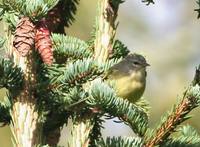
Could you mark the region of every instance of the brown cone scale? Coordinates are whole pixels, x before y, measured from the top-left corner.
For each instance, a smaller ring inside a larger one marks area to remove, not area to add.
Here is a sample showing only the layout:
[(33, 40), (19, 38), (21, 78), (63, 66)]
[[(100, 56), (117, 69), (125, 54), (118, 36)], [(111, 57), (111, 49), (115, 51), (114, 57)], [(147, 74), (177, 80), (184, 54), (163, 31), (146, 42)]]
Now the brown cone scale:
[(35, 32), (35, 26), (30, 20), (28, 17), (22, 17), (19, 22), (16, 28), (16, 30), (14, 36), (13, 46), (14, 46), (21, 56), (25, 57), (31, 49), (32, 48), (34, 44)]
[(50, 38), (50, 32), (46, 24), (45, 23), (44, 19), (43, 21), (41, 21), (38, 25), (36, 29), (35, 42), (35, 47), (38, 51), (44, 63), (48, 65), (51, 65), (53, 61), (53, 55), (52, 46), (52, 42)]

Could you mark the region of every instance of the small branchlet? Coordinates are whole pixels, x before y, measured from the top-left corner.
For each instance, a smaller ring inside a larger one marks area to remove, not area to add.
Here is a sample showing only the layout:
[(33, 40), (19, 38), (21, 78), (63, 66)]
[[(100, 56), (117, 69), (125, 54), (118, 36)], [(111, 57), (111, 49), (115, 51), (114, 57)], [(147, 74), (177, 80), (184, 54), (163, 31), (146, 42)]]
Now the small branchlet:
[[(164, 143), (167, 142), (168, 138), (172, 133), (176, 131), (176, 127), (186, 120), (190, 118), (187, 114), (200, 105), (200, 85), (199, 87), (200, 79), (200, 65), (196, 70), (195, 77), (194, 75), (194, 80), (192, 81), (192, 85), (186, 90), (181, 101), (176, 105), (172, 108), (171, 112), (166, 115), (168, 116), (163, 117), (161, 124), (160, 124), (154, 132), (150, 132), (149, 135), (150, 136), (149, 139), (147, 134), (147, 137), (145, 139), (145, 147), (152, 147), (156, 145), (162, 144), (166, 144)], [(152, 136), (152, 134), (153, 134), (155, 135)]]
[(90, 141), (90, 146), (96, 146), (96, 142), (100, 141), (102, 138), (101, 129), (104, 128), (103, 125), (104, 120), (100, 118), (102, 116), (95, 115), (93, 121), (93, 127), (90, 133), (90, 138), (92, 138)]
[(179, 133), (175, 133), (177, 134), (173, 136), (166, 140), (164, 144), (162, 144), (162, 147), (199, 147), (200, 145), (200, 136), (196, 130), (192, 127), (188, 125), (185, 125), (181, 127), (177, 130), (178, 132)]
[(4, 126), (10, 123), (11, 119), (11, 118), (10, 114), (9, 109), (12, 109), (9, 107), (11, 106), (6, 103), (0, 102), (0, 120), (1, 126)]
[(134, 132), (140, 136), (143, 136), (145, 133), (148, 126), (148, 117), (146, 113), (140, 108), (133, 104), (128, 102), (128, 101), (118, 97), (117, 96), (114, 90), (106, 84), (104, 83), (99, 79), (98, 79), (94, 81), (89, 91), (89, 93), (90, 97), (88, 98), (87, 102), (92, 108), (96, 108), (105, 113), (107, 113), (115, 117), (118, 117), (128, 123)]
[(60, 1), (58, 0), (39, 0), (31, 1), (17, 0), (19, 1), (13, 0), (3, 0), (0, 6), (4, 11), (10, 12), (14, 12), (20, 16), (22, 15), (27, 16), (32, 20), (35, 22), (39, 20), (45, 16), (48, 12), (50, 10)]
[(58, 63), (65, 63), (66, 61), (73, 60), (81, 59), (90, 57), (92, 56), (92, 52), (88, 49), (88, 45), (83, 41), (77, 38), (69, 36), (59, 35), (61, 34), (54, 34), (56, 33), (52, 34), (52, 39), (53, 43), (54, 53), (55, 58)]
[(116, 59), (114, 58), (118, 59), (123, 57), (123, 58), (128, 55), (129, 51), (130, 52), (128, 48), (119, 40), (115, 40), (113, 47), (113, 52), (110, 57), (111, 58), (112, 58)]
[(195, 3), (197, 3), (199, 8), (194, 10), (195, 12), (196, 10), (198, 14), (197, 17), (199, 20), (200, 16), (200, 0), (199, 0)]
[(119, 5), (124, 1), (120, 0), (104, 0), (99, 2), (99, 15), (98, 15), (96, 24), (95, 28), (96, 32), (95, 31), (94, 48), (94, 58), (101, 62), (105, 62), (113, 52), (113, 47), (116, 31), (118, 24), (116, 20), (117, 20), (118, 11)]
[(193, 80), (192, 83), (193, 86), (197, 84), (200, 85), (200, 64), (196, 69), (195, 75)]
[(146, 3), (146, 5), (154, 4), (154, 1), (152, 0), (142, 0), (143, 3)]
[(58, 6), (61, 11), (62, 22), (63, 24), (64, 25), (68, 27), (72, 24), (75, 19), (74, 20), (74, 16), (76, 13), (77, 9), (77, 5), (78, 5), (80, 0), (63, 0), (59, 2)]
[(96, 143), (96, 146), (99, 147), (142, 147), (143, 145), (143, 140), (141, 138), (137, 137), (116, 137), (110, 138), (111, 137), (107, 138), (105, 142), (104, 141), (103, 139), (102, 139)]
[(98, 63), (96, 62), (92, 59), (89, 58), (87, 59), (87, 58), (82, 60), (78, 60), (72, 63), (70, 63), (65, 67), (59, 70), (54, 68), (57, 68), (57, 66), (53, 67), (50, 67), (49, 78), (52, 84), (48, 87), (51, 89), (63, 90), (63, 88), (68, 91), (70, 87), (71, 88), (72, 88), (76, 86), (80, 86), (88, 81), (91, 81), (99, 76), (103, 75), (108, 69), (119, 61), (120, 60), (111, 60), (105, 63)]
[(162, 119), (162, 122), (156, 130), (155, 132), (154, 130), (154, 135), (151, 137), (147, 139), (146, 140), (145, 147), (152, 147), (160, 144), (164, 142), (169, 136), (172, 132), (176, 131), (176, 127), (189, 118), (191, 118), (186, 115), (190, 112), (200, 104), (200, 87), (197, 85), (194, 86), (189, 88), (185, 93), (182, 100), (177, 105), (173, 107), (171, 112), (166, 116)]
[(12, 61), (0, 59), (0, 88), (5, 88), (12, 91), (13, 89), (14, 91), (18, 90), (22, 88), (23, 80), (23, 74), (20, 68), (14, 65), (14, 63)]

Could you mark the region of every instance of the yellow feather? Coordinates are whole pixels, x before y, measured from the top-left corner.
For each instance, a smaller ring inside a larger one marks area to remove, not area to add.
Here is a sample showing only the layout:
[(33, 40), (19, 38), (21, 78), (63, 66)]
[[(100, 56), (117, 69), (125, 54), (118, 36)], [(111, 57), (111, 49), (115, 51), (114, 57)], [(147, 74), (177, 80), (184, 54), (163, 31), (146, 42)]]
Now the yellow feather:
[(130, 102), (134, 102), (138, 100), (142, 95), (145, 89), (146, 81), (145, 83), (146, 73), (145, 68), (142, 68), (142, 69), (135, 71), (134, 71), (130, 74), (125, 75), (117, 76), (113, 74), (112, 76), (111, 74), (111, 78), (114, 82), (114, 83), (116, 90), (118, 96), (124, 98), (124, 99), (128, 99)]

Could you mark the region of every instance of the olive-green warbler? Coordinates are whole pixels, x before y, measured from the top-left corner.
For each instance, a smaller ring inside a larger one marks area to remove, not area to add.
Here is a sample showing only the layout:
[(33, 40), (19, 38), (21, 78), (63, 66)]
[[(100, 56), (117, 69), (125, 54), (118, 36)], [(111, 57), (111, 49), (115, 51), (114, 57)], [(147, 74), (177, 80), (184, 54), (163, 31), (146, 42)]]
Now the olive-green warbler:
[(146, 82), (146, 78), (147, 74), (146, 71), (146, 67), (150, 65), (148, 64), (143, 56), (135, 53), (130, 53), (132, 54), (129, 54), (121, 61), (115, 65), (110, 68), (107, 74), (108, 81), (112, 80), (114, 83), (114, 87), (116, 90), (117, 96), (127, 99), (131, 102), (135, 102), (136, 101), (142, 96), (145, 89)]

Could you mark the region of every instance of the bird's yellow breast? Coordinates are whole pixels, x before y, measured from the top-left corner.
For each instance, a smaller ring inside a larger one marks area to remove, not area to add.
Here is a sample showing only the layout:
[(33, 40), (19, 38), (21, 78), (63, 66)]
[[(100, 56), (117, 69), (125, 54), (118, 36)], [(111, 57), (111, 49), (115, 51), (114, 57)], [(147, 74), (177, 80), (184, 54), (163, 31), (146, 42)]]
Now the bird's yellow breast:
[(118, 96), (130, 100), (128, 101), (133, 102), (139, 99), (142, 95), (144, 91), (145, 87), (145, 80), (146, 76), (145, 74), (145, 70), (139, 70), (141, 71), (136, 71), (132, 73), (129, 75), (118, 77), (113, 81), (115, 81), (115, 85), (116, 91)]

